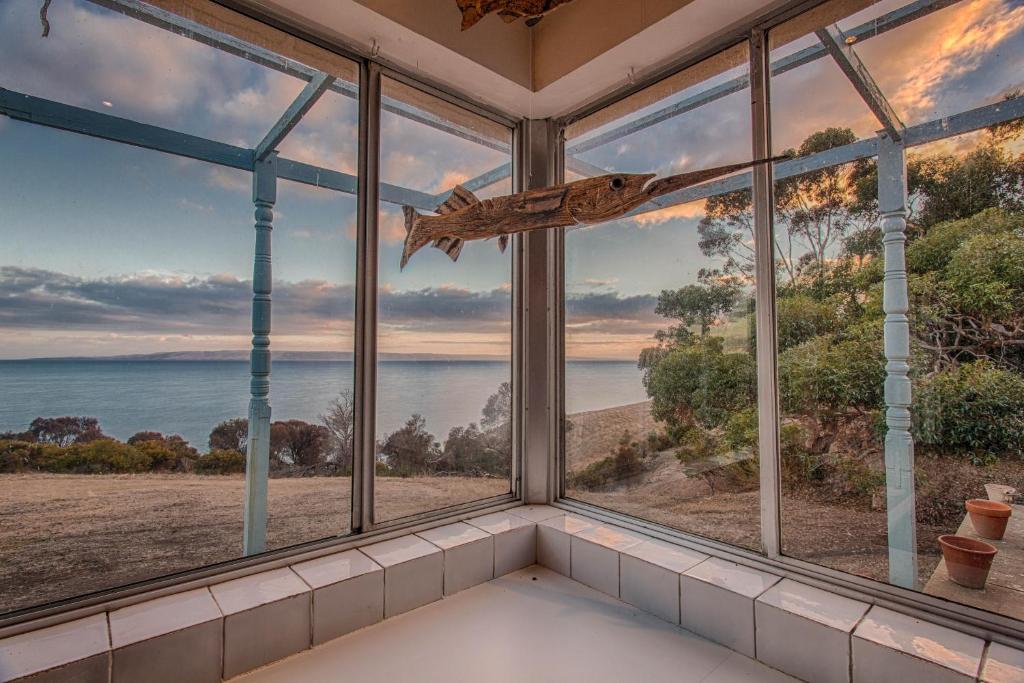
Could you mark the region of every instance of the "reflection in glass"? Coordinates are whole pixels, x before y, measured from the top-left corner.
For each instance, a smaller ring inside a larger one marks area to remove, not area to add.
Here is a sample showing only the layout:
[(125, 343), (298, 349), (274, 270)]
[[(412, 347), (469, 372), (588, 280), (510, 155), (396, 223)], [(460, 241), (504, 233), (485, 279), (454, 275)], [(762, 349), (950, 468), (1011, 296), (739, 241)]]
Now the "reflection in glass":
[(379, 218), (378, 360), (377, 377), (375, 518), (378, 522), (507, 493), (511, 491), (511, 252), (500, 253), (496, 241), (467, 242), (456, 264), (441, 249), (425, 248), (416, 253), (404, 270), (398, 267), (406, 232), (400, 203), (413, 203), (422, 214), (432, 211), (460, 183), (481, 199), (511, 192), (511, 173), (488, 173), (508, 166), (511, 159), (511, 130), (385, 77), (382, 92), (380, 181), (408, 189), (402, 197), (383, 187)]
[[(753, 330), (753, 265), (750, 235), (750, 190), (725, 193), (711, 191), (695, 202), (676, 199), (662, 208), (652, 206), (630, 218), (569, 231), (565, 235), (565, 444), (567, 496), (699, 534), (756, 549), (760, 548), (758, 484), (756, 389)], [(747, 50), (741, 45), (571, 126), (567, 131), (566, 156), (567, 179), (605, 171), (675, 173), (746, 160), (750, 153), (749, 91), (745, 82)], [(664, 118), (660, 112), (670, 107), (681, 113)]]

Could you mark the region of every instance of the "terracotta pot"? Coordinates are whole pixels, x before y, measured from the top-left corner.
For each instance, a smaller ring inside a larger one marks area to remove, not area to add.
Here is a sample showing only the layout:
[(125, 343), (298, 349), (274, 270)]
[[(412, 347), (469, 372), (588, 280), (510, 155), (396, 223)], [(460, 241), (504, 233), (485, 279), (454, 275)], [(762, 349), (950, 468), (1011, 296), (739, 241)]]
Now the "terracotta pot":
[(953, 581), (968, 588), (983, 589), (994, 557), (998, 552), (997, 548), (986, 542), (966, 537), (953, 535), (943, 535), (938, 538), (943, 554), (949, 576)]
[(1012, 507), (1002, 502), (980, 499), (967, 500), (965, 506), (969, 513), (972, 524), (976, 532), (983, 538), (998, 540), (1003, 538), (1009, 518), (1012, 513)]

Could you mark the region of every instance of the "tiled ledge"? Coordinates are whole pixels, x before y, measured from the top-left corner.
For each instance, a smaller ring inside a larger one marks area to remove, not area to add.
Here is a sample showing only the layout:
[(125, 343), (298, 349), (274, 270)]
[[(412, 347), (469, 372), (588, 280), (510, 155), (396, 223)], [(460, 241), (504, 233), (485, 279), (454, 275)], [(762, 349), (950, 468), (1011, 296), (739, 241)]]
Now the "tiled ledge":
[(523, 506), (344, 551), (0, 640), (0, 681), (103, 683), (130, 681), (212, 683), (227, 679), (536, 562), (803, 680), (830, 682), (899, 680), (904, 683), (919, 681), (1024, 681), (1024, 652), (825, 591), (552, 507)]

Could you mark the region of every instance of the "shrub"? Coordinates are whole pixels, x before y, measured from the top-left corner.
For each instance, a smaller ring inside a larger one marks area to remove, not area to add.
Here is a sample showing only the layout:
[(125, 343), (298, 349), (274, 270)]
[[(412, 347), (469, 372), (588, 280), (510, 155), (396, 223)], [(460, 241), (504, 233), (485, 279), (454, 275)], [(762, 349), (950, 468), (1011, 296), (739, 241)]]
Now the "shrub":
[(195, 460), (199, 455), (198, 451), (180, 436), (176, 435), (165, 436), (159, 432), (145, 431), (135, 434), (127, 440), (127, 444), (135, 447), (139, 452), (150, 456), (152, 463), (152, 469), (167, 471), (190, 471)]
[(53, 418), (38, 417), (30, 423), (29, 430), (35, 441), (42, 443), (48, 443), (63, 447), (78, 443), (85, 443), (99, 439), (107, 438), (103, 433), (96, 418), (80, 416), (65, 416)]
[(208, 445), (210, 451), (217, 450), (226, 450), (246, 453), (248, 437), (248, 422), (246, 418), (235, 418), (218, 423), (210, 433)]
[(834, 332), (839, 328), (839, 323), (836, 306), (829, 302), (816, 300), (804, 294), (799, 294), (791, 296), (779, 298), (777, 304), (778, 349), (784, 350), (798, 345), (818, 336)]
[(644, 461), (648, 455), (642, 443), (632, 440), (630, 434), (627, 430), (621, 437), (617, 447), (613, 450), (612, 455), (589, 465), (581, 471), (567, 474), (567, 487), (588, 490), (594, 490), (641, 474), (645, 468)]
[[(779, 385), (782, 408), (786, 413), (811, 416), (819, 427), (834, 427), (841, 418), (859, 415), (882, 405), (885, 373), (881, 323), (875, 320), (857, 325), (839, 335), (820, 336), (779, 354)], [(815, 450), (826, 450), (829, 443), (821, 442)]]
[(941, 453), (966, 455), (975, 463), (987, 462), (1005, 455), (1024, 457), (1024, 377), (1017, 373), (997, 368), (984, 360), (941, 372), (919, 383), (916, 389), (913, 414), (913, 432), (917, 443)]
[(196, 472), (200, 474), (227, 474), (244, 473), (246, 465), (246, 456), (242, 453), (234, 450), (214, 449), (208, 453), (201, 456), (195, 461), (194, 467)]
[(422, 415), (414, 414), (403, 427), (388, 435), (377, 445), (378, 457), (385, 465), (389, 474), (400, 476), (427, 475), (441, 458), (440, 446), (425, 428), (426, 422)]
[(723, 429), (723, 437), (726, 444), (733, 450), (747, 449), (756, 449), (758, 442), (758, 416), (756, 408), (750, 408), (732, 414)]
[(952, 253), (961, 245), (973, 237), (980, 235), (1003, 235), (1013, 232), (1022, 225), (1022, 217), (997, 209), (986, 209), (969, 218), (938, 223), (930, 228), (924, 236), (911, 243), (907, 248), (906, 257), (908, 272), (916, 274), (943, 270), (948, 262)]
[(298, 420), (272, 422), (270, 433), (270, 453), (272, 462), (306, 468), (317, 468), (325, 463), (331, 434), (328, 428), (322, 425), (312, 424)]
[(672, 349), (653, 367), (648, 370), (644, 379), (648, 394), (653, 399), (652, 414), (657, 420), (664, 421), (671, 427), (677, 427), (695, 422), (707, 428), (720, 427), (732, 413), (754, 404), (756, 389), (756, 373), (754, 358), (749, 353), (724, 353), (722, 338), (709, 337), (695, 343)]
[(105, 438), (82, 444), (76, 443), (64, 449), (57, 457), (52, 471), (83, 474), (138, 473), (149, 471), (153, 465), (153, 455), (116, 440)]

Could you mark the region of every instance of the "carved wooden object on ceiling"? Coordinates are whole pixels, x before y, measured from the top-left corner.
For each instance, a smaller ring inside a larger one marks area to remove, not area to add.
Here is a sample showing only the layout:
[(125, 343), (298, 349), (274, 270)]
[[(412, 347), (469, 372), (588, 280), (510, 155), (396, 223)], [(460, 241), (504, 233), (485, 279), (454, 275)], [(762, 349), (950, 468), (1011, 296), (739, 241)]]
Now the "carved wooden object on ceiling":
[(532, 190), (490, 199), (479, 200), (471, 192), (460, 185), (456, 186), (447, 200), (437, 207), (435, 216), (420, 214), (412, 206), (403, 206), (406, 234), (401, 264), (404, 268), (412, 254), (429, 244), (446, 252), (453, 260), (457, 260), (465, 241), (497, 237), (499, 250), (504, 251), (512, 234), (533, 230), (599, 223), (619, 218), (654, 198), (759, 164), (782, 159), (787, 157), (776, 157), (771, 159), (739, 163), (669, 176), (654, 180), (656, 174), (607, 174), (541, 189)]
[(572, 0), (455, 0), (463, 16), (461, 29), (465, 30), (472, 26), (485, 16), (496, 11), (503, 21), (510, 23), (521, 17), (525, 17), (527, 26), (533, 26), (547, 13)]

